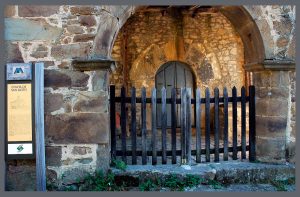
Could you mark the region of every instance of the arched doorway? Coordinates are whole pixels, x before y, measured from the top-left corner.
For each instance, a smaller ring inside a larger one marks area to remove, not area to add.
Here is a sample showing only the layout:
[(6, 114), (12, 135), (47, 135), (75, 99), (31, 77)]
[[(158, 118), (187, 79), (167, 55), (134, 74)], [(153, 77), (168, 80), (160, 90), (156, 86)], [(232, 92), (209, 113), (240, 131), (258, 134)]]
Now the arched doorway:
[[(155, 76), (155, 86), (157, 90), (157, 94), (158, 98), (161, 98), (161, 90), (164, 86), (166, 88), (167, 98), (171, 98), (171, 92), (174, 87), (176, 90), (177, 97), (180, 98), (180, 89), (185, 87), (186, 88), (191, 88), (192, 92), (192, 96), (193, 96), (193, 92), (195, 85), (194, 75), (193, 75), (192, 71), (188, 65), (184, 63), (177, 61), (171, 61), (162, 65), (158, 70)], [(167, 104), (167, 126), (171, 128), (171, 104)], [(158, 127), (162, 126), (161, 125), (161, 104), (157, 104), (157, 119)], [(177, 105), (177, 126), (180, 126), (180, 109)], [(192, 122), (194, 122), (193, 119), (193, 115), (192, 118)]]

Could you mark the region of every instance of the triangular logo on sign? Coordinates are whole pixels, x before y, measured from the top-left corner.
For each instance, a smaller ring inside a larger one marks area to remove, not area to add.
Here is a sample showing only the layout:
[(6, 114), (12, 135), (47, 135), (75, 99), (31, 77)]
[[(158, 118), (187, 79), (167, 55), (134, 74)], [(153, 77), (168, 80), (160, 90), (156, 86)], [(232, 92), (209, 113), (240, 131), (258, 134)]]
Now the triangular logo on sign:
[(23, 74), (24, 72), (22, 68), (21, 67), (17, 67), (15, 70), (14, 74)]

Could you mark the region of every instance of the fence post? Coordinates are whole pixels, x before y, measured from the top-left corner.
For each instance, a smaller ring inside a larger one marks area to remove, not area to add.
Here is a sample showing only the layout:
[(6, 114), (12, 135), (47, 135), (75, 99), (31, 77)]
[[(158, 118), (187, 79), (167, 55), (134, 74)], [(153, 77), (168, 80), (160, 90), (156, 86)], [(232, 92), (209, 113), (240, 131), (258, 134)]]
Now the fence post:
[(146, 122), (146, 90), (144, 86), (142, 89), (142, 100), (141, 104), (142, 110), (141, 108), (142, 126), (142, 164), (145, 165), (147, 164), (147, 138), (146, 131), (147, 133)]
[(224, 161), (227, 161), (228, 159), (228, 96), (227, 89), (225, 86), (223, 90), (224, 104), (224, 153), (223, 157)]
[(122, 145), (122, 160), (126, 163), (127, 163), (126, 152), (126, 101), (125, 103), (126, 96), (125, 87), (122, 87), (121, 90), (121, 129)]
[(166, 164), (167, 163), (166, 148), (166, 137), (167, 121), (166, 103), (166, 90), (164, 86), (161, 90), (161, 94), (162, 102), (161, 100), (162, 106), (162, 113), (161, 111), (162, 117), (161, 131), (162, 135), (162, 164)]
[(209, 88), (206, 88), (205, 93), (205, 125), (205, 141), (206, 157), (206, 162), (210, 162), (210, 95)]
[(176, 89), (174, 88), (172, 88), (171, 99), (171, 113), (172, 131), (172, 160), (172, 164), (176, 164), (177, 160), (176, 162), (176, 127), (177, 123), (176, 112)]
[(191, 88), (187, 88), (186, 91), (186, 117), (187, 115), (186, 122), (186, 149), (187, 163), (190, 164), (191, 160), (191, 112), (192, 114), (191, 107)]
[(232, 116), (233, 116), (232, 120), (233, 136), (233, 157), (232, 155), (233, 160), (236, 160), (237, 158), (237, 90), (235, 86), (234, 86), (232, 90)]
[(256, 159), (256, 139), (256, 122), (255, 117), (256, 119), (255, 108), (255, 86), (249, 86), (249, 161), (255, 161)]
[(241, 142), (242, 150), (241, 155), (242, 159), (246, 159), (246, 90), (244, 86), (241, 89), (241, 121)]
[(186, 164), (186, 88), (181, 88), (181, 117), (180, 115), (181, 121), (181, 164)]
[(220, 89), (216, 88), (214, 90), (214, 96), (215, 100), (214, 107), (214, 130), (215, 146), (214, 145), (215, 150), (214, 161), (217, 162), (219, 161), (219, 90)]
[(201, 163), (201, 93), (199, 88), (197, 88), (196, 93), (196, 161), (197, 163)]
[(116, 86), (112, 85), (110, 87), (110, 119), (111, 137), (111, 153), (112, 159), (116, 159), (116, 119), (115, 114), (116, 116), (115, 107), (115, 87)]
[(131, 92), (131, 130), (132, 148), (132, 163), (133, 165), (137, 164), (136, 149), (136, 91), (135, 87), (132, 87)]
[(156, 88), (153, 88), (152, 91), (152, 96), (151, 100), (152, 106), (151, 104), (152, 110), (152, 165), (156, 165), (157, 163), (157, 159), (156, 140), (157, 127), (156, 118), (157, 118), (156, 115)]

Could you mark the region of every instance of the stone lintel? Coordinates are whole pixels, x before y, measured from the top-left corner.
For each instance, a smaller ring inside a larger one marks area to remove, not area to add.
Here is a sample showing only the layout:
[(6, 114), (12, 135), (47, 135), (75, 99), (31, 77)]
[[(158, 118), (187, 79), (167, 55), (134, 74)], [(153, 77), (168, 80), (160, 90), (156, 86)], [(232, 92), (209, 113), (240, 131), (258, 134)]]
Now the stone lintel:
[(72, 64), (73, 68), (81, 71), (85, 71), (102, 70), (114, 70), (115, 66), (115, 61), (114, 61), (110, 59), (102, 59), (99, 58), (95, 59), (74, 59), (72, 60)]
[(257, 63), (259, 62), (253, 63), (249, 63), (244, 65), (245, 70), (248, 71), (257, 71), (268, 70), (281, 71), (295, 70), (295, 68), (296, 64), (294, 60), (280, 60), (266, 59), (261, 63)]

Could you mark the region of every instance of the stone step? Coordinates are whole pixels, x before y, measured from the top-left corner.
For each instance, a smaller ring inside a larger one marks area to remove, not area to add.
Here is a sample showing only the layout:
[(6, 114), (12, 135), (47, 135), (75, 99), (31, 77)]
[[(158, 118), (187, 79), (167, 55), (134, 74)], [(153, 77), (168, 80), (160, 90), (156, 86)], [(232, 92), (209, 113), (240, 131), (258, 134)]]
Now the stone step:
[(191, 166), (185, 165), (179, 166), (181, 165), (128, 165), (124, 172), (118, 169), (112, 168), (112, 172), (114, 173), (116, 177), (122, 177), (126, 180), (130, 180), (134, 179), (140, 182), (149, 179), (165, 178), (171, 175), (175, 175), (182, 178), (188, 175), (193, 175), (198, 176), (205, 179), (215, 180), (224, 184), (243, 183), (241, 184), (258, 183), (268, 183), (271, 181), (281, 181), (290, 179), (295, 177), (295, 165), (287, 163), (288, 164), (276, 164), (254, 163), (238, 161), (224, 161), (219, 163), (203, 163)]

